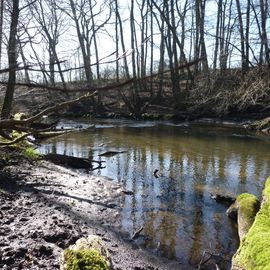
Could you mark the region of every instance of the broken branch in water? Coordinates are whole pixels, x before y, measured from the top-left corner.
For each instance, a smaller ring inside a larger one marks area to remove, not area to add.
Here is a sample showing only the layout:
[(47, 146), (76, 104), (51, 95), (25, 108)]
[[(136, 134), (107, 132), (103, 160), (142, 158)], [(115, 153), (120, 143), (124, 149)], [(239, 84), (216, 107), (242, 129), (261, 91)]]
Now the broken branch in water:
[(143, 226), (141, 227), (139, 227), (141, 228), (136, 231), (135, 232), (132, 237), (131, 239), (133, 240), (137, 239), (140, 235), (141, 231), (142, 232), (144, 228)]
[[(220, 254), (214, 254), (213, 252), (206, 250), (204, 250), (203, 254), (199, 263), (197, 267), (198, 270), (200, 270), (202, 266), (208, 262), (208, 261), (212, 259), (220, 261), (222, 258)], [(219, 270), (219, 268), (217, 264), (218, 263), (215, 263), (216, 269)], [(208, 257), (205, 256), (208, 255)]]

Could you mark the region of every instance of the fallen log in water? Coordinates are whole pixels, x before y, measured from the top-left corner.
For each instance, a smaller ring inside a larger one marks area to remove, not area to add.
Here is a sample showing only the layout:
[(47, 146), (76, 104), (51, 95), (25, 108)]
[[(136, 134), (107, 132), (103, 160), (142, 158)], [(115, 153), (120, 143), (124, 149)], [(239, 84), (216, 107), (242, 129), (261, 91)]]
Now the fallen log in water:
[(34, 135), (35, 139), (40, 140), (49, 138), (58, 136), (68, 133), (76, 131), (77, 130), (59, 130), (57, 131), (43, 131), (34, 133)]
[(125, 153), (127, 152), (125, 151), (109, 151), (99, 154), (99, 156), (111, 157), (118, 154)]
[[(98, 168), (103, 168), (101, 164), (105, 161), (98, 161), (85, 158), (81, 158), (70, 156), (58, 154), (54, 154), (50, 153), (50, 154), (43, 155), (43, 158), (52, 162), (59, 165), (63, 165), (78, 169), (85, 169), (94, 170)], [(98, 167), (93, 168), (93, 163), (97, 163), (98, 165)]]

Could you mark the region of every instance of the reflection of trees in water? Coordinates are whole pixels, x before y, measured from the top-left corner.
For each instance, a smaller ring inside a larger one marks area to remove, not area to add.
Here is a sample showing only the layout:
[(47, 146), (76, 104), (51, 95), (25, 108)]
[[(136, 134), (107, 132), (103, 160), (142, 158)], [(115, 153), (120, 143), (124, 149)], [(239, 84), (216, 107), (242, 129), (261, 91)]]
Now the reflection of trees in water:
[[(106, 159), (106, 170), (99, 171), (100, 175), (105, 173), (123, 183), (126, 189), (134, 192), (134, 196), (125, 196), (124, 201), (123, 220), (124, 228), (132, 233), (141, 226), (145, 226), (144, 233), (150, 237), (145, 243), (150, 247), (155, 249), (160, 241), (160, 250), (169, 257), (176, 256), (197, 259), (206, 247), (210, 240), (214, 249), (235, 249), (235, 240), (224, 241), (232, 232), (226, 220), (219, 220), (225, 210), (210, 201), (208, 192), (235, 192), (249, 191), (260, 192), (260, 188), (253, 185), (257, 181), (264, 181), (270, 171), (266, 155), (265, 143), (250, 143), (246, 141), (233, 138), (196, 136), (190, 134), (178, 133), (173, 129), (169, 133), (163, 128), (138, 128), (105, 129), (96, 131), (96, 135), (91, 135), (86, 132), (79, 135), (62, 136), (60, 140), (46, 146), (44, 151), (66, 151), (66, 155), (72, 152), (75, 155), (82, 156), (92, 154), (88, 147), (93, 147), (110, 140), (110, 146), (127, 150), (127, 153), (118, 155), (113, 158)], [(159, 169), (165, 177), (156, 180), (152, 174), (154, 169)]]

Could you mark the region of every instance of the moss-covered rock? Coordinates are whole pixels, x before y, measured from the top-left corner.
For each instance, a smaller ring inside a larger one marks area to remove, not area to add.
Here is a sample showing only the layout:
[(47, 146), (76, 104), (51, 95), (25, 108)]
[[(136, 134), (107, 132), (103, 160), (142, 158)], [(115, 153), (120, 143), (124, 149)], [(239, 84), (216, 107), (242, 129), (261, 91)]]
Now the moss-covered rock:
[(76, 241), (76, 243), (64, 251), (62, 255), (60, 269), (63, 270), (107, 270), (111, 269), (111, 262), (109, 254), (102, 240), (99, 236), (94, 235), (90, 235), (86, 238), (82, 238)]
[(232, 270), (270, 270), (270, 176), (266, 182), (264, 191), (263, 192), (263, 200), (261, 208), (257, 214), (254, 222), (252, 226), (245, 237), (241, 240), (239, 249), (234, 256), (232, 262)]
[(238, 228), (238, 232), (240, 240), (245, 236), (252, 225), (254, 221), (255, 216), (258, 211), (260, 207), (260, 203), (256, 196), (246, 193), (245, 193), (238, 195), (235, 202), (231, 205), (227, 211), (228, 216), (232, 218), (237, 220)]
[(67, 249), (64, 253), (64, 258), (66, 262), (65, 269), (68, 270), (109, 270), (109, 268), (104, 257), (100, 255), (101, 254), (97, 251), (92, 249), (82, 250), (78, 250), (74, 251), (74, 250)]

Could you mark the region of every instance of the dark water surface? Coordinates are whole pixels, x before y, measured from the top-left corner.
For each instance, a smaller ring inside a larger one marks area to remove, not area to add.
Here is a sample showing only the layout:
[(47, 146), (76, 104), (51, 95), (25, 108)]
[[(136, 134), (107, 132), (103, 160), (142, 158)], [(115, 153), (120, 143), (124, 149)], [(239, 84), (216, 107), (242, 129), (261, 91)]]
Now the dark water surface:
[[(270, 140), (249, 136), (241, 129), (230, 129), (223, 127), (204, 126), (167, 122), (148, 122), (102, 120), (96, 123), (96, 128), (66, 135), (46, 141), (40, 149), (41, 154), (51, 152), (106, 161), (106, 168), (94, 171), (95, 175), (107, 176), (116, 181), (123, 183), (126, 189), (134, 192), (134, 196), (125, 196), (121, 214), (123, 231), (131, 234), (143, 225), (145, 237), (138, 240), (141, 244), (163, 256), (180, 261), (185, 269), (190, 269), (198, 264), (204, 251), (208, 250), (215, 254), (219, 254), (224, 259), (221, 263), (224, 270), (230, 266), (229, 262), (238, 245), (237, 230), (235, 224), (228, 219), (225, 213), (226, 207), (217, 203), (209, 197), (209, 193), (217, 193), (234, 196), (243, 192), (249, 192), (260, 196), (264, 182), (270, 174)], [(89, 123), (88, 122), (62, 121), (59, 125), (65, 127), (87, 127)], [(105, 151), (127, 151), (111, 157), (99, 157)], [(161, 177), (157, 178), (152, 174), (155, 169), (159, 170)], [(209, 270), (213, 266), (209, 260)]]

